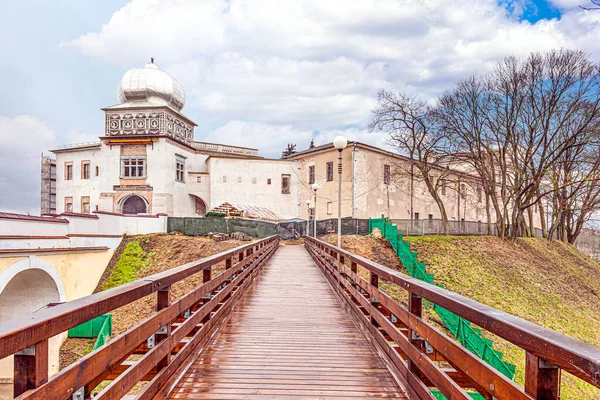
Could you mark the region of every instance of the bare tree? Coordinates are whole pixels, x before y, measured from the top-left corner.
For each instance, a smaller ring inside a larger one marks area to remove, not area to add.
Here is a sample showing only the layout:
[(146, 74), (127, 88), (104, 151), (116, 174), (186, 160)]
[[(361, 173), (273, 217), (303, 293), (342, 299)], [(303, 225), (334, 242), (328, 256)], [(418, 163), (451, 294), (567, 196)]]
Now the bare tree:
[(436, 119), (434, 109), (424, 102), (403, 93), (396, 94), (382, 89), (378, 94), (378, 106), (373, 112), (373, 119), (369, 126), (371, 131), (376, 130), (387, 132), (389, 136), (389, 142), (397, 148), (400, 154), (407, 155), (412, 180), (416, 176), (415, 169), (426, 186), (428, 191), (438, 206), (443, 224), (444, 233), (448, 233), (448, 215), (440, 191), (445, 182), (449, 180), (450, 171), (438, 166), (444, 159), (447, 137), (443, 130), (439, 129)]
[(566, 157), (572, 157), (575, 149), (587, 145), (592, 128), (596, 126), (600, 113), (600, 82), (598, 66), (590, 61), (584, 52), (570, 50), (559, 50), (541, 54), (532, 54), (524, 59), (508, 57), (498, 64), (493, 72), (484, 77), (472, 76), (459, 83), (456, 88), (441, 97), (437, 111), (443, 126), (451, 134), (454, 153), (471, 165), (481, 178), (482, 185), (494, 209), (499, 229), (499, 236), (504, 237), (510, 228), (510, 234), (513, 239), (520, 235), (534, 235), (532, 206), (540, 208), (542, 198), (559, 189), (554, 185), (545, 185), (553, 168), (562, 168), (560, 163)]

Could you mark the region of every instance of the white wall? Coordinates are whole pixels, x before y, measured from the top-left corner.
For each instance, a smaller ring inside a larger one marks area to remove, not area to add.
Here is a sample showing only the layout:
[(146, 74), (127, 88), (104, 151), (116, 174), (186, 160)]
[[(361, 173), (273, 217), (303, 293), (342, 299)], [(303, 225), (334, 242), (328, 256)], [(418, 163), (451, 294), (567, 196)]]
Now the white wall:
[[(258, 159), (259, 160), (210, 157), (208, 161), (208, 170), (210, 174), (210, 196), (209, 207), (214, 208), (225, 202), (246, 204), (264, 207), (268, 208), (283, 219), (298, 217), (298, 194), (299, 182), (297, 172), (297, 163), (293, 161)], [(291, 186), (289, 194), (283, 194), (281, 188), (282, 173), (290, 175)], [(227, 181), (223, 183), (223, 176), (227, 176)], [(271, 179), (271, 185), (267, 184), (268, 179)], [(253, 178), (256, 178), (256, 183), (253, 183)]]
[(0, 218), (0, 236), (66, 236), (69, 232), (69, 223), (54, 222), (48, 221), (49, 222), (17, 219)]
[(129, 235), (166, 232), (167, 217), (163, 215), (157, 216), (133, 216), (113, 215), (98, 213), (99, 218), (98, 229), (98, 234), (127, 234)]

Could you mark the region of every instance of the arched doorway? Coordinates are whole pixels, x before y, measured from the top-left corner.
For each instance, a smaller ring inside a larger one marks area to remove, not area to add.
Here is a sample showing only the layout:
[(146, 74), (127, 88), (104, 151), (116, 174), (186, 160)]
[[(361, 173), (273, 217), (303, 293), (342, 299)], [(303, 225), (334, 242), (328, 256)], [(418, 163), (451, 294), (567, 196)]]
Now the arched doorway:
[(205, 215), (207, 211), (207, 206), (205, 202), (200, 197), (193, 195), (191, 195), (195, 202), (195, 211), (196, 215), (201, 216), (205, 216)]
[(122, 202), (121, 209), (121, 213), (126, 214), (143, 214), (147, 213), (147, 205), (145, 200), (140, 196), (136, 195), (132, 195), (125, 198)]
[[(55, 268), (48, 261), (32, 256), (20, 260), (12, 264), (0, 274), (0, 324), (4, 322), (36, 312), (51, 303), (65, 302), (65, 294), (61, 279)], [(53, 373), (57, 372), (59, 367), (59, 352), (60, 346), (66, 335), (61, 334), (49, 339), (49, 371)], [(0, 360), (0, 379), (12, 380), (13, 374), (13, 356)]]

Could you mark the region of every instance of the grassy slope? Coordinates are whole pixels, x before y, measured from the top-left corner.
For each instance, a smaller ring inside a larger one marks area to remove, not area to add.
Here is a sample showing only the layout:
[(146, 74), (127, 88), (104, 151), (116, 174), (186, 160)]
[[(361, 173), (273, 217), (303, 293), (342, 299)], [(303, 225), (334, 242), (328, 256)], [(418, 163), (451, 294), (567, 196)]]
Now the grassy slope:
[[(245, 243), (233, 239), (217, 242), (205, 237), (188, 237), (180, 235), (162, 235), (144, 235), (125, 238), (106, 270), (97, 287), (96, 292), (105, 290), (202, 258), (236, 247)], [(113, 336), (120, 334), (149, 316), (153, 313), (156, 307), (156, 295), (150, 295), (113, 311)], [(92, 351), (95, 340), (70, 338), (61, 347), (61, 369)], [(172, 300), (177, 299), (202, 283), (202, 274), (197, 274), (172, 286)], [(213, 270), (213, 277), (224, 270), (224, 263), (220, 263)]]
[[(427, 263), (429, 272), (435, 273), (435, 282), (446, 288), (486, 304), (562, 333), (600, 348), (600, 266), (569, 245), (557, 242), (550, 243), (541, 239), (521, 239), (514, 243), (493, 237), (432, 237), (405, 237), (419, 255), (419, 260)], [(398, 258), (390, 262), (390, 244), (370, 238), (349, 237), (343, 242), (343, 247), (388, 266), (400, 264)], [(564, 373), (561, 391), (562, 399), (600, 399), (600, 391)], [(524, 352), (506, 341), (488, 334), (496, 343), (495, 348), (505, 353), (505, 359), (517, 366), (516, 381), (522, 386), (524, 382)]]
[[(435, 273), (436, 282), (446, 288), (486, 304), (598, 347), (600, 347), (600, 266), (594, 261), (586, 257), (570, 245), (537, 239), (519, 239), (516, 244), (493, 237), (412, 237), (407, 239), (419, 256), (419, 260), (427, 263), (429, 272)], [(564, 399), (600, 398), (600, 391), (564, 373), (561, 391)], [(524, 352), (511, 344), (495, 337), (496, 348), (505, 353), (506, 360), (517, 366), (516, 381), (523, 386), (524, 380)]]

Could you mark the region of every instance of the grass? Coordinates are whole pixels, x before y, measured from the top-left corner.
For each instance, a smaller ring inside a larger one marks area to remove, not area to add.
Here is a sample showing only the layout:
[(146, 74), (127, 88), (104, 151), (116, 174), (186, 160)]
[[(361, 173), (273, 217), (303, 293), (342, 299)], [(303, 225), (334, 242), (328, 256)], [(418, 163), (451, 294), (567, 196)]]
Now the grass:
[(131, 282), (137, 279), (140, 274), (148, 264), (151, 258), (151, 256), (145, 253), (138, 241), (130, 241), (127, 245), (110, 276), (104, 284), (101, 290), (106, 290), (112, 288)]
[[(428, 272), (435, 273), (435, 283), (455, 292), (592, 345), (600, 348), (600, 268), (598, 264), (585, 256), (572, 246), (559, 242), (551, 242), (541, 239), (520, 239), (516, 242), (504, 241), (494, 237), (431, 237), (406, 237), (418, 255), (419, 260), (427, 263)], [(562, 380), (561, 399), (600, 399), (600, 390), (565, 373)], [(525, 354), (523, 350), (487, 332), (486, 335), (495, 341), (495, 348), (505, 353), (505, 360), (517, 366), (515, 380), (520, 385), (524, 385), (524, 366)]]

